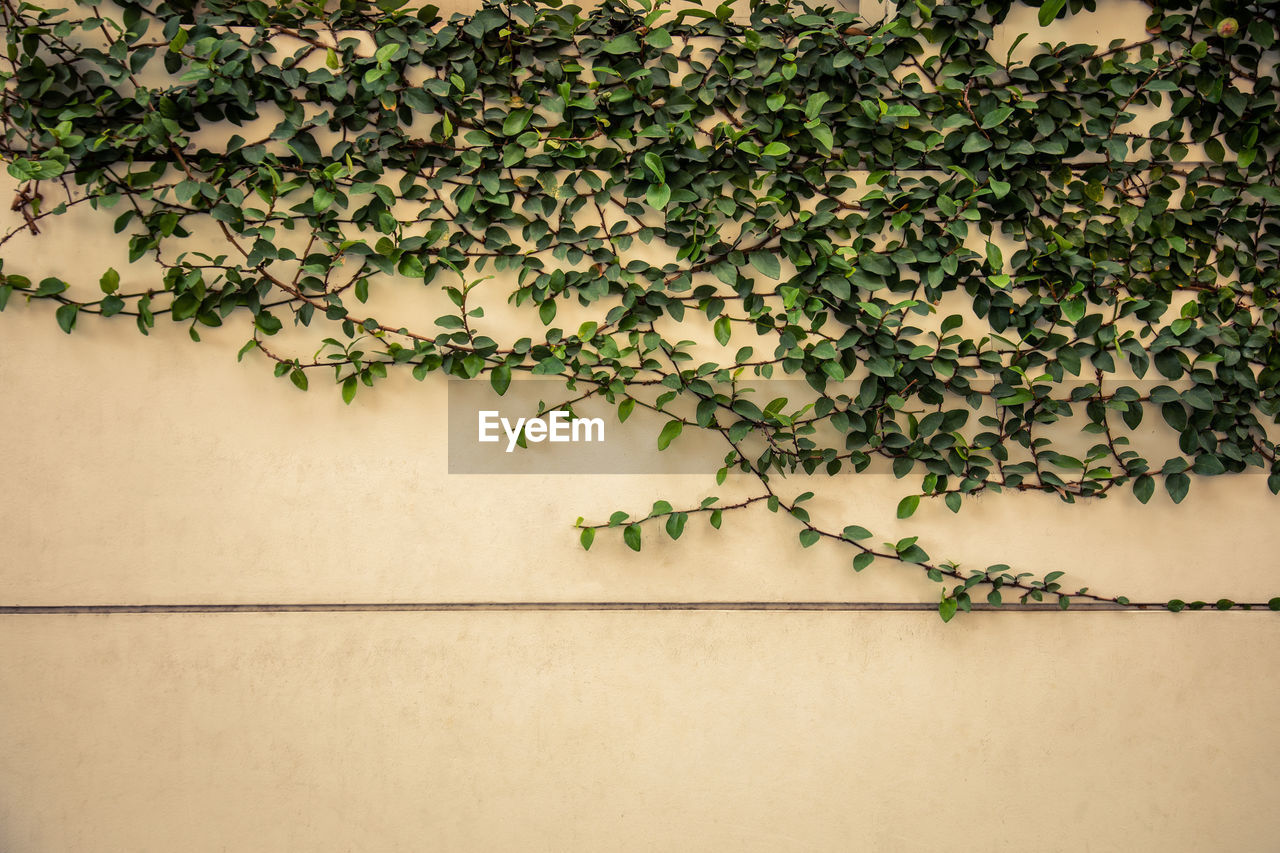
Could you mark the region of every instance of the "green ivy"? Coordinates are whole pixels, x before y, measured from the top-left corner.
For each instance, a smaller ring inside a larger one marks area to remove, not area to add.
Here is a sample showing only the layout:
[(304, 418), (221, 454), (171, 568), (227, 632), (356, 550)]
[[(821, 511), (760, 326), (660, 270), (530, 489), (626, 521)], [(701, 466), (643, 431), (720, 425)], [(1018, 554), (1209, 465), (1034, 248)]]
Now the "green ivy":
[[(1280, 416), (1280, 342), (1277, 335), (1280, 116), (1274, 50), (1280, 24), (1267, 3), (1154, 2), (1145, 39), (1101, 46), (1044, 42), (1023, 61), (987, 50), (1014, 3), (912, 0), (876, 23), (831, 8), (754, 3), (744, 24), (729, 6), (673, 12), (660, 2), (582, 8), (556, 3), (487, 3), (470, 17), (380, 3), (149, 2), (51, 9), (3, 0), (3, 150), (22, 221), (0, 244), (78, 205), (109, 211), (133, 261), (147, 258), (164, 268), (158, 281), (105, 270), (96, 291), (38, 273), (38, 259), (5, 257), (0, 310), (16, 295), (56, 303), (56, 323), (70, 334), (85, 315), (129, 317), (145, 335), (165, 314), (195, 337), (238, 316), (253, 322), (242, 357), (254, 350), (303, 391), (316, 373), (332, 375), (346, 403), (397, 369), (487, 380), (502, 394), (518, 372), (554, 377), (615, 405), (622, 420), (638, 405), (665, 414), (661, 449), (695, 429), (724, 437), (726, 467), (754, 477), (759, 492), (735, 504), (669, 505), (579, 526), (583, 548), (610, 527), (636, 552), (647, 534), (678, 538), (696, 514), (718, 529), (724, 513), (760, 503), (793, 519), (805, 548), (827, 538), (848, 546), (855, 571), (884, 559), (937, 580), (944, 621), (975, 601), (1132, 604), (1125, 597), (1062, 588), (1060, 570), (1038, 575), (997, 564), (975, 573), (928, 555), (914, 536), (879, 546), (864, 527), (824, 528), (776, 488), (778, 476), (866, 470), (876, 456), (920, 486), (897, 505), (902, 519), (933, 498), (954, 511), (983, 492), (1044, 491), (1071, 502), (1129, 488), (1145, 504), (1162, 489), (1180, 503), (1193, 478), (1264, 468), (1271, 492), (1280, 492), (1280, 464), (1266, 426)], [(367, 315), (371, 290), (416, 286), (446, 295), (454, 308), (423, 330)], [(814, 399), (760, 405), (741, 389), (740, 376), (804, 378)], [(485, 306), (500, 296), (524, 313), (530, 336), (503, 343), (486, 334)], [(287, 324), (324, 329), (314, 357), (291, 355), (276, 336)], [(1151, 421), (1177, 439), (1176, 455), (1151, 460), (1136, 436)], [(1050, 0), (1037, 4), (1042, 25), (1094, 4)], [(555, 326), (558, 309), (575, 303), (596, 318), (573, 330)], [(480, 285), (493, 272), (509, 272), (516, 286), (501, 295)]]

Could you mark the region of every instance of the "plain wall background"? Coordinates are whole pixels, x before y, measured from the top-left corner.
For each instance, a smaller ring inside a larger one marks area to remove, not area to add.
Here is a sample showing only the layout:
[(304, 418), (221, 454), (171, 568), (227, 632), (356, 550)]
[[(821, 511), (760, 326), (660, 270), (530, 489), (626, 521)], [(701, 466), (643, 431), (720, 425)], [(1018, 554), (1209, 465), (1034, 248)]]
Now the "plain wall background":
[[(491, 612), (459, 613), (0, 616), (0, 851), (765, 850), (1276, 850), (1280, 619), (1269, 613), (964, 614), (949, 626), (930, 613)], [(640, 556), (603, 533), (589, 555), (578, 547), (573, 518), (700, 499), (714, 484), (700, 476), (448, 476), (443, 379), (398, 377), (347, 407), (320, 381), (302, 395), (255, 356), (234, 360), (247, 331), (209, 331), (200, 345), (164, 323), (146, 340), (124, 322), (83, 321), (72, 337), (58, 332), (51, 307), (14, 301), (0, 319), (2, 604), (486, 601), (934, 601), (938, 587), (890, 565), (853, 575), (846, 552), (823, 544), (802, 551), (794, 526), (765, 512), (727, 516), (720, 535), (695, 518), (679, 543), (648, 538)], [(919, 533), (930, 553), (974, 566), (995, 562), (1068, 570), (1067, 582), (1134, 597), (1266, 599), (1277, 594), (1275, 501), (1259, 475), (1197, 480), (1180, 508), (1161, 493), (1145, 508), (1128, 494), (1074, 507), (1041, 495), (982, 498), (957, 515), (927, 504), (906, 524), (892, 516), (909, 483), (868, 476), (820, 492), (816, 514), (869, 527), (886, 538)], [(5, 267), (95, 279), (108, 264), (131, 276), (110, 217), (48, 219), (44, 235), (4, 247)], [(1060, 25), (1045, 37), (1104, 44), (1142, 26), (1143, 4), (1101, 2), (1101, 12)]]

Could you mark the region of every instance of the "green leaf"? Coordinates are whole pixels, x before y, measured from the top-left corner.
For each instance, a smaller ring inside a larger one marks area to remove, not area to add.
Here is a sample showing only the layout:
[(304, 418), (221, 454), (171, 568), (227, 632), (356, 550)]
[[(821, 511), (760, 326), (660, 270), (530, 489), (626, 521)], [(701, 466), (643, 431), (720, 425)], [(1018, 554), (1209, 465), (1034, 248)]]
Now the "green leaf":
[(305, 372), (300, 369), (295, 368), (290, 373), (290, 380), (298, 389), (305, 391), (308, 389), (308, 381)]
[(31, 160), (26, 158), (19, 157), (7, 166), (7, 172), (13, 177), (21, 181), (40, 180), (47, 180), (57, 177), (63, 173), (65, 166), (62, 162), (50, 159)]
[(650, 207), (659, 210), (665, 209), (671, 197), (671, 189), (665, 184), (650, 184), (646, 193), (646, 200)]
[(668, 515), (665, 527), (666, 531), (672, 540), (676, 540), (681, 536), (687, 521), (688, 513), (680, 512)]
[(64, 304), (59, 307), (56, 312), (56, 320), (58, 325), (65, 333), (70, 334), (76, 322), (79, 306), (75, 304)]
[(636, 405), (636, 400), (629, 397), (621, 401), (618, 406), (617, 414), (620, 422), (625, 422), (631, 415)]
[(844, 528), (842, 535), (847, 539), (855, 541), (864, 540), (872, 537), (871, 531), (857, 525), (849, 525)]
[(762, 156), (778, 157), (782, 156), (790, 152), (790, 147), (783, 143), (775, 141), (767, 144), (762, 151)]
[(344, 404), (349, 405), (355, 397), (358, 389), (357, 375), (353, 374), (344, 379), (342, 384), (341, 393)]
[(668, 31), (664, 28), (655, 28), (646, 35), (645, 40), (650, 46), (660, 50), (671, 47), (672, 43), (672, 39)]
[(559, 375), (563, 373), (565, 369), (565, 363), (555, 356), (547, 356), (539, 361), (537, 365), (530, 372), (537, 375)]
[(1086, 311), (1086, 303), (1081, 297), (1074, 297), (1065, 300), (1059, 303), (1064, 318), (1073, 325), (1079, 323)]
[(915, 512), (919, 505), (920, 501), (920, 496), (916, 495), (908, 495), (901, 500), (897, 507), (897, 517), (900, 519), (905, 519), (911, 516)]
[(1134, 481), (1133, 490), (1134, 494), (1141, 503), (1145, 504), (1150, 500), (1154, 493), (1155, 489), (1155, 482), (1153, 477), (1148, 474), (1143, 474)]
[(1031, 401), (1035, 398), (1030, 390), (1025, 388), (1016, 390), (1013, 394), (998, 398), (997, 401), (1001, 406), (1014, 406), (1026, 403)]
[(50, 277), (42, 280), (33, 295), (37, 298), (47, 297), (61, 293), (68, 289), (67, 283), (61, 279)]
[(375, 53), (375, 60), (379, 65), (384, 65), (390, 62), (399, 49), (399, 45), (395, 43), (390, 43), (381, 46)]
[(852, 567), (856, 572), (860, 572), (871, 565), (874, 561), (875, 555), (869, 552), (863, 552), (855, 556), (852, 561)]
[(807, 548), (818, 542), (822, 536), (818, 531), (811, 529), (804, 529), (799, 534), (799, 539), (802, 547)]
[(681, 434), (683, 427), (683, 423), (678, 420), (670, 420), (662, 429), (657, 440), (657, 446), (660, 451), (667, 449), (674, 439)]
[(500, 396), (504, 395), (510, 384), (511, 380), (511, 368), (504, 364), (493, 369), (490, 374), (490, 382), (492, 387)]
[(319, 163), (322, 157), (320, 149), (314, 138), (309, 132), (304, 131), (289, 139), (286, 145), (303, 163), (312, 164)]
[(641, 550), (641, 530), (638, 524), (632, 523), (623, 529), (623, 538), (626, 545), (633, 551), (638, 552)]
[(504, 135), (509, 136), (515, 136), (522, 132), (528, 125), (532, 117), (532, 110), (528, 109), (519, 109), (513, 111), (506, 116), (504, 120), (502, 130)]
[(731, 321), (727, 315), (722, 315), (716, 319), (713, 325), (713, 331), (715, 338), (722, 346), (727, 345), (731, 337)]
[(1165, 480), (1165, 487), (1174, 503), (1180, 503), (1188, 493), (1190, 484), (1190, 479), (1185, 473), (1174, 473), (1166, 475)]
[(548, 298), (539, 305), (539, 317), (543, 325), (549, 325), (554, 319), (557, 312), (557, 303), (552, 299)]
[(1003, 256), (999, 247), (994, 242), (988, 242), (986, 246), (986, 252), (987, 262), (990, 268), (994, 272), (999, 272), (1003, 267)]
[(584, 527), (580, 534), (580, 542), (584, 550), (589, 550), (595, 538), (595, 528), (591, 527)]
[(103, 293), (108, 294), (115, 293), (119, 286), (120, 280), (120, 274), (113, 268), (109, 268), (100, 278), (100, 287)]
[(1039, 10), (1038, 19), (1040, 26), (1044, 27), (1049, 25), (1057, 16), (1066, 4), (1066, 0), (1044, 0)]
[(980, 126), (984, 129), (991, 129), (1003, 123), (1013, 112), (1013, 108), (1008, 106), (1002, 106), (992, 110), (982, 117), (982, 121)]
[(630, 33), (626, 33), (613, 39), (603, 45), (602, 50), (607, 53), (617, 55), (639, 51), (639, 45), (634, 36)]
[(954, 598), (944, 596), (941, 600), (938, 608), (941, 619), (945, 623), (949, 622), (956, 614), (958, 607), (958, 601)]
[(652, 174), (655, 180), (660, 184), (665, 183), (665, 168), (661, 159), (658, 155), (652, 152), (646, 152), (643, 159), (646, 166)]
[(781, 279), (781, 271), (780, 262), (775, 254), (764, 252), (752, 252), (749, 256), (749, 260), (752, 266), (765, 276), (777, 280)]

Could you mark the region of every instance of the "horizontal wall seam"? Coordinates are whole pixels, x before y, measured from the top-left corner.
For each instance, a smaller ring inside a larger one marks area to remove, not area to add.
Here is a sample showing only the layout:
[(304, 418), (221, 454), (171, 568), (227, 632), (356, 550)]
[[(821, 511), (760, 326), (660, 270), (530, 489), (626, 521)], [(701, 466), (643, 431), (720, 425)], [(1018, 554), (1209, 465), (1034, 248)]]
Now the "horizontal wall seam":
[[(283, 603), (34, 605), (0, 605), (0, 616), (53, 615), (294, 613), (409, 612), (498, 612), (687, 611), (900, 612), (937, 611), (938, 604), (926, 602), (799, 601), (667, 601), (615, 602), (565, 601), (531, 602), (478, 601), (471, 602)], [(1093, 602), (1072, 603), (1068, 612), (1169, 612), (1164, 602), (1134, 602), (1127, 605)], [(1062, 612), (1056, 603), (1007, 604), (999, 606), (974, 602), (973, 611), (1006, 613), (1029, 612)], [(1236, 603), (1235, 608), (1269, 611), (1268, 603)], [(1202, 612), (1223, 612), (1208, 604)]]

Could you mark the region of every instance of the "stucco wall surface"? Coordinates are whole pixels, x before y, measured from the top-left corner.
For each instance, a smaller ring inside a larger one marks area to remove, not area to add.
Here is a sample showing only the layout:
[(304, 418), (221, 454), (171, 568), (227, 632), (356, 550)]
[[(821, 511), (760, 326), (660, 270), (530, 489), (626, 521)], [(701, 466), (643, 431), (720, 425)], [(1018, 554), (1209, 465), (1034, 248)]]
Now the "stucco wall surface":
[[(550, 611), (0, 615), (0, 852), (145, 851), (672, 850), (1267, 851), (1278, 847), (1280, 615), (1265, 613), (977, 613), (945, 625), (931, 612)], [(727, 516), (720, 534), (692, 521), (680, 542), (648, 540), (639, 556), (603, 534), (588, 555), (578, 546), (572, 520), (708, 493), (708, 476), (468, 476), (448, 474), (444, 380), (397, 377), (346, 407), (329, 387), (299, 394), (258, 358), (234, 359), (248, 332), (210, 332), (199, 345), (168, 324), (142, 339), (127, 323), (84, 322), (71, 337), (58, 332), (50, 309), (13, 303), (0, 319), (0, 606), (446, 602), (937, 602), (937, 587), (900, 568), (878, 565), (856, 576), (838, 548), (800, 548), (791, 525), (767, 512)], [(1177, 508), (1162, 493), (1145, 507), (1127, 494), (1075, 507), (1041, 495), (988, 496), (953, 514), (927, 504), (907, 523), (893, 517), (908, 482), (872, 475), (815, 498), (813, 512), (855, 520), (888, 538), (923, 533), (932, 552), (972, 565), (1000, 562), (1065, 569), (1071, 582), (1140, 599), (1267, 598), (1278, 594), (1276, 504), (1260, 475), (1201, 479)], [(51, 222), (39, 239), (4, 247), (51, 275), (129, 267), (107, 219), (75, 215)], [(1142, 26), (1142, 3), (1107, 3), (1044, 37), (1105, 43)]]

